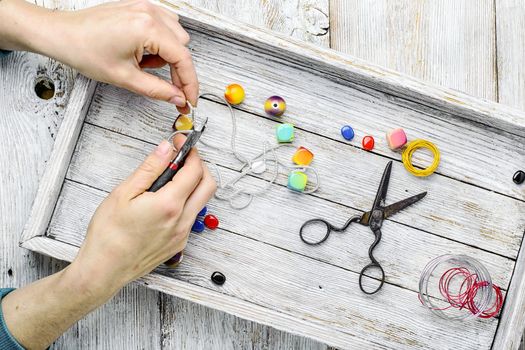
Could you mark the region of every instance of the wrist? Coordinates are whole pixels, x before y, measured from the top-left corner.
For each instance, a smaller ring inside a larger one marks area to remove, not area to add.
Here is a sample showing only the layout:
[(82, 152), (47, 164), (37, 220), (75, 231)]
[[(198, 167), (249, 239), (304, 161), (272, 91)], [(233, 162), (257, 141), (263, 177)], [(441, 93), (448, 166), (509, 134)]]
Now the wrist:
[(117, 278), (113, 278), (104, 270), (108, 268), (107, 266), (101, 266), (101, 268), (91, 268), (83, 265), (81, 261), (77, 259), (63, 270), (60, 279), (63, 288), (76, 294), (95, 307), (104, 303), (112, 297), (125, 285), (125, 281), (121, 281)]

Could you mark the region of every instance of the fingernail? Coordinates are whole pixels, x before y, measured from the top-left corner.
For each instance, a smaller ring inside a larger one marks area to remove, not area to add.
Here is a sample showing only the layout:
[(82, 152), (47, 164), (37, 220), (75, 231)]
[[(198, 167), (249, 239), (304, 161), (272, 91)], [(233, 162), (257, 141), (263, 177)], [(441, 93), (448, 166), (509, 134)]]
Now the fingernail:
[(163, 156), (168, 154), (171, 148), (171, 147), (170, 143), (166, 140), (163, 140), (157, 147), (155, 151), (158, 155)]
[(186, 105), (186, 100), (184, 97), (178, 96), (174, 96), (168, 101), (173, 104), (174, 104), (179, 107), (185, 107)]

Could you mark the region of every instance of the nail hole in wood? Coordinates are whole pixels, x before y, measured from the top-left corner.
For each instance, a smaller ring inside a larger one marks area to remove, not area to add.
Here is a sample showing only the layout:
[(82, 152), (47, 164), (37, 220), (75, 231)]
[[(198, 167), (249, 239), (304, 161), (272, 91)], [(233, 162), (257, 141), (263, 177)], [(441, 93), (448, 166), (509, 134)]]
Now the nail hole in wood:
[(39, 98), (44, 100), (48, 100), (54, 97), (55, 93), (55, 86), (53, 82), (50, 78), (46, 77), (41, 77), (39, 78), (38, 78), (35, 84), (35, 88), (34, 89), (36, 94)]

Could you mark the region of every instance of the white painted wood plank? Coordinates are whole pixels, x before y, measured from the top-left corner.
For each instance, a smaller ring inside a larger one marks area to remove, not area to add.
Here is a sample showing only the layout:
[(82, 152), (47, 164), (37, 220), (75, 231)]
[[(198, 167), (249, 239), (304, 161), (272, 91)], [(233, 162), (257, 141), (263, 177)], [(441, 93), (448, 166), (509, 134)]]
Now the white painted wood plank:
[[(329, 37), (328, 0), (295, 0), (291, 1), (273, 0), (268, 1), (254, 0), (241, 0), (234, 3), (214, 0), (192, 0), (187, 3), (214, 11), (235, 20), (242, 21), (253, 26), (267, 28), (295, 38), (325, 46), (329, 46)], [(229, 343), (228, 339), (234, 339), (236, 333), (223, 331), (214, 335), (210, 333), (209, 323), (220, 318), (221, 313), (210, 310), (205, 313), (205, 308), (174, 298), (163, 298), (162, 302), (172, 301), (164, 309), (170, 309), (172, 303), (181, 308), (190, 309), (194, 312), (178, 316), (176, 325), (199, 325), (199, 333), (209, 334), (205, 339), (213, 339), (217, 342), (222, 341), (222, 347), (227, 347)], [(262, 333), (264, 328), (260, 329), (256, 328), (252, 329), (252, 325), (240, 319), (233, 318), (238, 326), (251, 334), (249, 338), (253, 339), (253, 345), (260, 347), (268, 346), (269, 338), (281, 340), (273, 342), (272, 347), (294, 348), (293, 344), (299, 342), (303, 348), (308, 344), (303, 344), (301, 339), (287, 339), (286, 335), (272, 329), (266, 330), (269, 334)], [(166, 348), (180, 348), (180, 345), (185, 344), (185, 348), (200, 348), (199, 344), (203, 341), (199, 336), (186, 335), (181, 338), (178, 332), (167, 334), (174, 335), (173, 339), (166, 337), (163, 342)], [(237, 343), (244, 344), (241, 348), (247, 348), (240, 336)], [(232, 320), (231, 316), (223, 315), (224, 320)], [(171, 328), (168, 323), (164, 328)], [(210, 316), (216, 314), (216, 318)], [(166, 321), (170, 319), (167, 315)]]
[(229, 314), (178, 298), (173, 297), (167, 294), (162, 294), (161, 299), (164, 306), (162, 324), (163, 347), (169, 349), (326, 349), (326, 345), (314, 341), (310, 339), (279, 331), (271, 327), (242, 319)]
[[(187, 282), (175, 279), (154, 272), (139, 279), (135, 282), (150, 288), (188, 300), (219, 310), (226, 311), (237, 310), (236, 314), (244, 318), (251, 320), (259, 320), (262, 314), (264, 317), (264, 322), (271, 326), (283, 329), (293, 330), (293, 333), (304, 335), (306, 331), (324, 336), (320, 327), (275, 311), (264, 308), (258, 305), (250, 304), (238, 299), (214, 290), (204, 289)], [(71, 262), (79, 249), (71, 245), (48, 238), (44, 236), (39, 236), (23, 242), (24, 247), (36, 252), (57, 257), (57, 258)], [(370, 343), (356, 338), (352, 340), (352, 346), (359, 346), (362, 348), (370, 347)], [(328, 338), (329, 342), (334, 343), (338, 339)], [(198, 288), (199, 295), (195, 294)]]
[[(381, 292), (371, 297), (361, 293), (357, 285), (357, 274), (330, 264), (323, 263), (303, 255), (294, 254), (262, 241), (245, 237), (222, 229), (191, 235), (185, 252), (187, 257), (175, 271), (159, 267), (159, 272), (184, 281), (234, 297), (240, 301), (244, 301), (286, 314), (319, 326), (323, 334), (309, 334), (334, 345), (349, 346), (355, 338), (377, 344), (382, 348), (441, 348), (446, 347), (479, 349), (489, 347), (497, 324), (496, 319), (486, 321), (478, 320), (470, 323), (468, 328), (461, 322), (452, 322), (433, 316), (420, 305), (415, 292), (387, 284)], [(85, 185), (81, 193), (69, 188), (64, 198), (64, 206), (56, 210), (69, 211), (79, 194), (84, 200), (76, 203), (78, 212), (92, 212), (106, 194)], [(71, 236), (81, 234), (85, 229), (79, 226), (78, 215), (63, 215), (57, 225), (71, 232)], [(224, 272), (228, 281), (221, 287), (214, 286), (208, 277), (216, 270)], [(326, 340), (329, 336), (334, 338), (333, 342)], [(419, 260), (419, 256), (413, 256), (413, 260)], [(71, 184), (76, 188), (83, 185)]]
[[(202, 348), (202, 343), (208, 341), (214, 345), (209, 348), (230, 348), (233, 343), (239, 348), (267, 348), (271, 344), (270, 348), (277, 348), (290, 349), (296, 348), (307, 349), (318, 349), (320, 345), (311, 343), (307, 340), (280, 332), (269, 327), (261, 326), (222, 313), (216, 310), (210, 310), (183, 300), (166, 296), (161, 299), (163, 307), (161, 311), (165, 314), (163, 328), (165, 332), (163, 342), (164, 348), (186, 348), (191, 349)], [(189, 0), (191, 5), (205, 8), (237, 21), (242, 21), (250, 25), (270, 29), (292, 37), (324, 46), (329, 46), (329, 37), (328, 0), (294, 0), (290, 1), (274, 0), (238, 0), (234, 2), (227, 2), (215, 0)], [(173, 322), (171, 315), (166, 313), (174, 308), (193, 311), (188, 313), (178, 314)], [(222, 327), (220, 333), (214, 325), (220, 325), (234, 322), (236, 332), (229, 327)]]
[[(192, 45), (203, 91), (221, 93), (228, 82), (238, 82), (246, 87), (247, 97), (240, 109), (261, 115), (263, 102), (267, 96), (278, 94), (286, 97), (288, 112), (282, 120), (291, 121), (304, 130), (319, 133), (321, 128), (325, 136), (342, 141), (339, 131), (342, 125), (351, 124), (358, 136), (352, 144), (360, 148), (360, 138), (367, 134), (373, 135), (377, 142), (374, 152), (391, 158), (400, 159), (400, 155), (391, 151), (387, 146), (384, 136), (388, 129), (403, 126), (410, 139), (421, 138), (429, 139), (436, 143), (442, 154), (442, 160), (438, 172), (450, 177), (525, 200), (525, 193), (512, 184), (512, 175), (525, 160), (525, 150), (521, 145), (525, 142), (525, 138), (487, 128), (480, 124), (467, 122), (459, 117), (434, 110), (369, 89), (312, 72), (280, 58), (269, 60), (264, 53), (255, 52), (250, 49), (218, 39), (210, 42), (209, 36), (194, 32)], [(498, 155), (497, 164), (487, 155), (503, 149)], [(166, 77), (170, 74), (163, 70), (162, 75)], [(288, 77), (283, 82), (281, 76)], [(259, 78), (253, 79), (255, 73)]]
[(262, 30), (257, 30), (204, 11), (199, 11), (182, 3), (173, 3), (167, 0), (162, 0), (163, 4), (177, 12), (187, 28), (195, 28), (211, 37), (218, 35), (222, 41), (230, 41), (242, 46), (247, 46), (251, 48), (250, 52), (257, 51), (263, 51), (273, 59), (287, 58), (295, 63), (299, 61), (302, 65), (320, 73), (350, 83), (355, 83), (404, 99), (448, 113), (459, 114), (462, 118), (470, 120), (523, 136), (525, 136), (525, 127), (521, 111), (485, 100), (481, 100), (460, 92), (436, 86), (391, 70), (377, 66), (353, 57), (291, 39)]
[(498, 76), (499, 102), (525, 110), (525, 69), (523, 65), (525, 61), (525, 37), (520, 34), (525, 32), (525, 4), (519, 0), (495, 0), (496, 14), (497, 52), (498, 62), (497, 60)]
[[(16, 52), (0, 59), (0, 136), (2, 143), (0, 150), (0, 217), (0, 287), (20, 287), (60, 270), (65, 266), (62, 262), (19, 248), (18, 244), (21, 233), (28, 217), (43, 173), (64, 114), (65, 107), (74, 84), (74, 74), (70, 69), (50, 59), (32, 54)], [(34, 92), (35, 80), (46, 75), (54, 81), (56, 97), (46, 101), (39, 99)]]
[[(307, 219), (315, 217), (326, 217), (338, 224), (342, 224), (350, 216), (359, 212), (313, 196), (298, 196), (283, 186), (275, 185), (265, 196), (258, 199), (248, 208), (239, 212), (216, 200), (210, 202), (210, 208), (221, 220), (221, 227), (229, 231), (238, 233), (306, 256), (313, 255), (317, 259), (358, 272), (367, 262), (367, 249), (373, 239), (368, 228), (360, 226), (350, 228), (346, 235), (335, 235), (329, 239), (331, 243), (313, 248), (305, 245), (299, 240), (298, 231), (301, 224)], [(435, 256), (443, 254), (464, 252), (480, 258), (489, 268), (498, 284), (506, 288), (514, 265), (513, 261), (488, 253), (387, 220), (384, 225), (384, 238), (377, 252), (388, 258), (385, 262), (388, 266), (388, 281), (416, 291), (420, 272), (426, 263)], [(112, 188), (111, 181), (102, 180), (123, 178), (134, 168), (153, 146), (136, 140), (86, 125), (80, 142), (81, 153), (76, 154), (71, 166), (74, 170), (69, 175), (72, 180), (109, 192)], [(75, 189), (74, 193), (70, 193), (70, 187), (66, 186), (63, 190), (48, 232), (49, 236), (61, 241), (79, 246), (84, 238), (84, 231), (72, 232), (69, 225), (63, 223), (72, 220), (78, 228), (86, 228), (92, 213), (84, 211), (84, 207), (75, 204), (77, 198), (83, 198), (90, 193), (84, 189)], [(245, 183), (248, 188), (260, 188), (264, 186), (264, 181), (249, 177)], [(236, 173), (223, 169), (228, 179)], [(393, 251), (399, 252), (394, 256), (389, 255)], [(111, 166), (118, 161), (119, 167)], [(93, 167), (93, 162), (99, 166)]]
[(512, 287), (511, 291), (508, 295), (508, 300), (505, 304), (501, 316), (501, 320), (497, 330), (492, 349), (518, 349), (524, 336), (515, 330), (521, 330), (525, 329), (525, 245), (522, 244), (511, 283)]
[(331, 44), (332, 48), (389, 68), (438, 84), (491, 100), (497, 100), (497, 84), (495, 38), (494, 5), (493, 0), (463, 1), (450, 0), (432, 1), (423, 1), (403, 0), (399, 1), (379, 0), (331, 0)]
[[(373, 239), (368, 228), (363, 226), (351, 227), (345, 235), (335, 235), (329, 239), (331, 243), (313, 248), (302, 243), (298, 235), (299, 228), (305, 220), (316, 217), (326, 217), (338, 224), (343, 224), (347, 218), (360, 212), (314, 196), (298, 196), (286, 188), (283, 182), (279, 181), (281, 185), (272, 186), (266, 195), (256, 199), (251, 206), (239, 212), (230, 208), (226, 203), (215, 200), (210, 202), (211, 209), (221, 220), (221, 227), (229, 231), (234, 232), (307, 256), (315, 254), (315, 258), (357, 272), (366, 264), (367, 258), (366, 252)], [(388, 219), (384, 225), (383, 241), (377, 252), (388, 258), (388, 281), (416, 291), (420, 272), (426, 263), (435, 256), (443, 254), (464, 252), (480, 258), (490, 269), (499, 285), (506, 289), (514, 265), (513, 261), (394, 222)], [(85, 184), (109, 192), (113, 187), (113, 183), (122, 181), (140, 162), (154, 146), (149, 144), (98, 128), (86, 124), (67, 177), (73, 181)], [(68, 226), (63, 226), (64, 222), (70, 220), (76, 221), (78, 227), (87, 227), (91, 213), (83, 212), (84, 208), (75, 204), (71, 199), (82, 198), (90, 194), (88, 192), (76, 191), (74, 195), (69, 193), (67, 186), (63, 191), (47, 234), (61, 241), (79, 246), (84, 238), (84, 231), (71, 232)], [(249, 188), (261, 188), (266, 184), (257, 178), (249, 178), (242, 184)], [(225, 178), (232, 178), (237, 173), (223, 169)], [(402, 251), (406, 254), (392, 256), (392, 251)], [(209, 159), (207, 152), (201, 152), (205, 159)], [(346, 244), (350, 239), (352, 243), (351, 248)], [(414, 207), (413, 212), (418, 210), (419, 205)], [(372, 177), (379, 179), (379, 173)], [(393, 175), (398, 174), (394, 168)], [(412, 257), (408, 262), (406, 256)]]
[[(230, 3), (226, 6), (219, 1), (207, 0), (194, 0), (189, 2), (193, 5), (200, 6), (216, 11), (233, 19), (246, 22), (251, 25), (265, 27), (284, 34), (320, 45), (328, 46), (329, 42), (328, 19), (328, 0), (319, 1), (307, 0), (286, 1), (276, 0), (269, 1), (251, 0), (236, 1), (233, 7)], [(307, 346), (315, 349), (319, 348), (319, 344), (314, 345), (307, 340), (292, 336), (264, 326), (266, 330), (263, 340), (258, 329), (254, 329), (250, 338), (254, 339), (254, 344), (258, 344), (255, 340), (260, 338), (259, 347), (271, 342), (273, 348), (293, 348), (295, 344), (300, 344), (303, 349)], [(200, 328), (206, 330), (209, 313), (204, 312), (205, 308), (198, 307), (187, 301), (174, 298), (162, 298), (161, 303), (170, 300), (178, 306), (186, 305), (186, 308), (191, 308), (196, 313), (190, 314), (178, 315), (179, 324), (201, 324)], [(61, 6), (71, 9), (78, 9), (95, 5), (105, 1), (91, 0), (85, 1), (61, 1)], [(201, 339), (195, 335), (185, 335), (185, 343), (188, 348), (198, 348)], [(101, 317), (100, 321), (109, 325), (96, 325), (101, 329), (108, 327), (113, 327), (111, 320), (104, 320), (103, 316), (96, 316)], [(169, 337), (165, 337), (162, 344), (166, 348), (172, 348)], [(244, 324), (245, 320), (234, 318), (239, 327)], [(224, 338), (224, 332), (219, 335), (214, 335), (217, 341)], [(123, 293), (123, 297), (133, 297), (134, 293)], [(222, 313), (210, 310), (218, 319)], [(121, 339), (117, 332), (115, 336), (110, 336), (111, 339)], [(245, 330), (251, 329), (250, 323), (245, 323)], [(132, 305), (140, 302), (135, 300), (127, 302)], [(235, 337), (237, 333), (230, 333), (231, 338)], [(166, 329), (173, 328), (168, 325), (163, 325)], [(47, 4), (55, 7), (59, 4)], [(149, 322), (146, 318), (143, 323)], [(232, 319), (225, 315), (224, 318)], [(121, 298), (120, 294), (115, 298)]]
[[(525, 72), (523, 65), (525, 58), (525, 38), (521, 35), (515, 34), (525, 32), (525, 5), (522, 1), (506, 0), (495, 0), (497, 51), (498, 93), (498, 102), (525, 110)], [(501, 322), (493, 349), (512, 349), (525, 349), (523, 336), (520, 343), (519, 336), (512, 330), (525, 328), (523, 316), (525, 304), (517, 302), (506, 305), (504, 313), (508, 316)], [(515, 293), (523, 293), (523, 283), (525, 272), (523, 259), (518, 259), (513, 281), (516, 285)], [(521, 300), (517, 297), (512, 300)]]
[(237, 21), (241, 21), (255, 27), (266, 28), (283, 34), (293, 38), (302, 40), (323, 46), (329, 46), (330, 41), (329, 36), (329, 0), (237, 0), (234, 2), (226, 2), (218, 0), (188, 0), (189, 4), (213, 11), (231, 19)]
[[(436, 174), (427, 179), (416, 178), (407, 173), (401, 164), (395, 162), (389, 193), (389, 201), (406, 197), (406, 190), (413, 194), (428, 190), (428, 196), (418, 204), (415, 210), (398, 213), (394, 220), (433, 233), (511, 257), (515, 257), (519, 248), (525, 224), (521, 219), (525, 206), (524, 202), (491, 192)], [(361, 210), (368, 210), (375, 196), (379, 179), (387, 160), (351, 146), (300, 130), (296, 130), (296, 143), (310, 148), (316, 156), (314, 163), (321, 177), (321, 189), (315, 195)], [(173, 117), (172, 107), (133, 96), (122, 90), (101, 84), (86, 120), (90, 123), (153, 143), (169, 135)], [(252, 154), (261, 150), (260, 142), (267, 140), (273, 142), (276, 123), (270, 120), (238, 111), (239, 131), (238, 148)], [(202, 100), (199, 111), (210, 118), (204, 139), (224, 148), (229, 145), (230, 129), (229, 114), (226, 107)], [(106, 183), (109, 188), (118, 184), (122, 178), (101, 178), (98, 174), (89, 179), (83, 169), (76, 169), (74, 160), (70, 171), (87, 183)], [(230, 157), (221, 152), (212, 151), (203, 154), (213, 161), (228, 165), (239, 166)], [(123, 163), (113, 162), (108, 170), (118, 169)], [(291, 157), (291, 150), (278, 153), (282, 157)], [(260, 135), (257, 142), (253, 143), (253, 135)], [(279, 181), (284, 184), (287, 178), (281, 177)], [(369, 181), (377, 173), (377, 181)], [(88, 147), (81, 142), (79, 148)], [(466, 166), (477, 165), (470, 162)], [(119, 101), (126, 101), (125, 106)], [(202, 146), (200, 151), (207, 151)], [(287, 121), (294, 120), (288, 117)]]

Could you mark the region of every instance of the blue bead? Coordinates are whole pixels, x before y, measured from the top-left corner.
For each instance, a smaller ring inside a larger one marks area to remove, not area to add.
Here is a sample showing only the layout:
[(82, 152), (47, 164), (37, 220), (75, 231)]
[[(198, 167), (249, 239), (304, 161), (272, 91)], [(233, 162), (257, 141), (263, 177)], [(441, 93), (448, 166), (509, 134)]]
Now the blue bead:
[(199, 212), (197, 216), (205, 216), (207, 212), (207, 207), (205, 207), (207, 206), (203, 207), (201, 211)]
[(344, 138), (349, 141), (353, 139), (355, 135), (354, 132), (354, 130), (348, 125), (346, 125), (341, 128), (341, 133)]
[(193, 225), (191, 229), (192, 232), (199, 233), (203, 232), (205, 228), (204, 222), (201, 220), (196, 220)]

